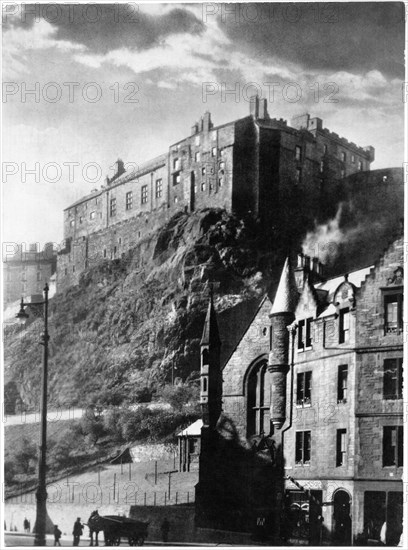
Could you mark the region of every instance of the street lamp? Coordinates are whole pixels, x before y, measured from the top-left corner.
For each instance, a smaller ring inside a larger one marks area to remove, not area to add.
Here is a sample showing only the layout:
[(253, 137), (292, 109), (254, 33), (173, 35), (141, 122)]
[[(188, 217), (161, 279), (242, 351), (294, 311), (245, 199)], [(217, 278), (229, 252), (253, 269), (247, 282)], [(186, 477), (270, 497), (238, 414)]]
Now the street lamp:
[(39, 305), (43, 305), (44, 321), (44, 331), (39, 344), (44, 346), (43, 353), (42, 390), (41, 399), (41, 422), (40, 451), (38, 471), (38, 488), (36, 494), (37, 505), (36, 510), (35, 533), (34, 546), (46, 546), (46, 520), (47, 516), (46, 503), (47, 498), (46, 485), (46, 450), (47, 428), (47, 388), (48, 366), (48, 343), (49, 339), (48, 328), (48, 296), (49, 288), (47, 283), (44, 288), (44, 302), (24, 303), (23, 298), (21, 299), (20, 310), (16, 317), (21, 324), (25, 324), (29, 316), (23, 309), (28, 306)]

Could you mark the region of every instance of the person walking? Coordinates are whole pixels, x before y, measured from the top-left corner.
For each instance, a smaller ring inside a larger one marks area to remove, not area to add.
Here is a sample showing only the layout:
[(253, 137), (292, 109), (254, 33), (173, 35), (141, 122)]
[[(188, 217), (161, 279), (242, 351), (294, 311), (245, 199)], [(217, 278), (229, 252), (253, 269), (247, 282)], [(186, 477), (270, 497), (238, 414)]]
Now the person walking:
[(61, 546), (60, 540), (62, 533), (60, 529), (59, 531), (58, 525), (54, 525), (54, 546)]
[(81, 518), (79, 516), (74, 524), (73, 533), (74, 540), (73, 538), (73, 546), (79, 546), (80, 538), (82, 536), (83, 532), (83, 526), (81, 522)]
[(161, 526), (162, 540), (163, 542), (167, 542), (168, 540), (168, 536), (170, 528), (170, 524), (167, 518), (165, 518)]
[(27, 533), (29, 532), (29, 523), (27, 519), (28, 518), (24, 518), (23, 524), (24, 532)]

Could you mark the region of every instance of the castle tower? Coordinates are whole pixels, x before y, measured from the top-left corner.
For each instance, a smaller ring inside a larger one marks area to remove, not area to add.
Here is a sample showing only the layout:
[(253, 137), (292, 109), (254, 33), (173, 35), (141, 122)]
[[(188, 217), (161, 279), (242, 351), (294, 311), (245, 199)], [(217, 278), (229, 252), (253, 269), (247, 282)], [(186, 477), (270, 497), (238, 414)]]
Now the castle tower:
[(203, 426), (214, 429), (221, 414), (222, 388), (222, 376), (220, 364), (220, 353), (221, 343), (213, 300), (212, 291), (204, 325), (202, 338), (200, 343), (201, 359), (201, 380), (200, 401), (202, 410), (203, 422)]
[(284, 265), (275, 299), (270, 313), (271, 327), (271, 342), (268, 366), (268, 369), (271, 374), (272, 393), (271, 410), (271, 421), (276, 429), (280, 429), (285, 421), (286, 415), (286, 388), (287, 374), (289, 370), (289, 332), (287, 328), (295, 319), (295, 310), (298, 298), (297, 286), (293, 271), (288, 258), (287, 258)]

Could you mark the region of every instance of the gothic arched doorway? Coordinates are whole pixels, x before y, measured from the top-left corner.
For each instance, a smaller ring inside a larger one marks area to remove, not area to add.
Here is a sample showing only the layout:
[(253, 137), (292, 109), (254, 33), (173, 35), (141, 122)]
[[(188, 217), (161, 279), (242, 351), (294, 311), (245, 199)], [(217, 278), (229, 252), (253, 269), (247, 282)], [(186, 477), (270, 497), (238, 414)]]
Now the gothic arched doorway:
[(340, 546), (351, 546), (351, 533), (352, 529), (351, 512), (351, 497), (347, 491), (340, 489), (335, 492), (333, 499), (334, 506), (333, 510), (334, 530), (334, 535), (335, 543)]

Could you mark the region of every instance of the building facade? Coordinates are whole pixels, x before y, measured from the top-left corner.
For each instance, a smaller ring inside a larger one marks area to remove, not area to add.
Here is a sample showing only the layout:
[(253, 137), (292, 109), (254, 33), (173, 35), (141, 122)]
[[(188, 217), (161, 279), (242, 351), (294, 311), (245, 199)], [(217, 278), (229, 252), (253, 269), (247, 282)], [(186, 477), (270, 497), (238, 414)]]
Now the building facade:
[(24, 297), (32, 295), (42, 295), (43, 289), (46, 283), (50, 284), (52, 278), (56, 271), (57, 255), (52, 243), (47, 243), (41, 252), (38, 243), (29, 244), (28, 250), (25, 249), (23, 245), (16, 245), (16, 250), (11, 254), (5, 256), (5, 260), (3, 261), (4, 301), (5, 306)]
[(192, 128), (189, 136), (171, 145), (166, 153), (127, 172), (123, 161), (117, 160), (115, 176), (107, 178), (104, 186), (79, 200), (64, 210), (64, 229), (65, 247), (59, 253), (57, 285), (59, 289), (78, 283), (79, 274), (94, 262), (122, 257), (131, 248), (179, 211), (191, 211), (209, 207), (222, 208), (240, 215), (249, 215), (261, 221), (265, 227), (286, 225), (291, 196), (308, 212), (317, 212), (322, 191), (329, 182), (338, 181), (354, 173), (368, 171), (374, 158), (374, 148), (370, 146), (362, 148), (323, 128), (323, 120), (305, 115), (293, 118), (290, 125), (283, 119), (270, 118), (266, 101), (253, 96), (250, 102), (250, 116), (219, 126), (214, 126), (208, 111)]
[[(254, 473), (257, 485), (271, 486), (272, 497), (251, 499), (251, 474), (240, 478), (243, 493), (242, 516), (251, 518), (245, 527), (254, 529), (261, 520), (274, 534), (280, 529), (281, 538), (303, 539), (314, 545), (326, 543), (346, 546), (380, 539), (381, 529), (386, 522), (386, 544), (397, 545), (402, 531), (403, 488), (402, 484), (403, 438), (402, 364), (403, 354), (402, 317), (403, 297), (403, 237), (395, 240), (375, 264), (342, 276), (325, 280), (319, 264), (300, 254), (295, 262), (286, 261), (273, 303), (266, 297), (222, 370), (222, 413), (215, 428), (203, 428), (197, 501), (198, 515), (202, 524), (210, 525), (212, 517), (206, 514), (205, 488), (215, 470), (219, 470), (223, 455), (218, 450), (226, 443), (225, 424), (234, 435), (236, 444), (256, 465), (263, 459), (268, 478), (263, 478)], [(208, 370), (202, 368), (202, 405), (207, 408), (213, 406), (205, 392), (204, 379)], [(213, 448), (211, 454), (205, 450), (208, 440)], [(222, 486), (209, 489), (213, 493), (222, 490)]]

